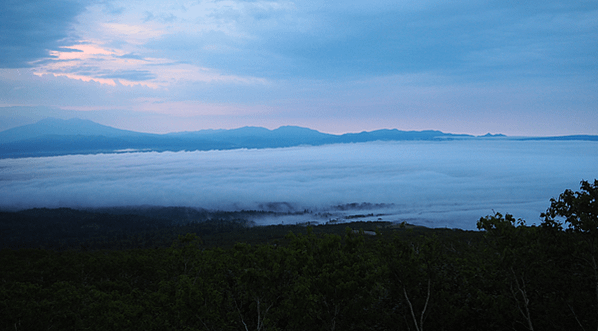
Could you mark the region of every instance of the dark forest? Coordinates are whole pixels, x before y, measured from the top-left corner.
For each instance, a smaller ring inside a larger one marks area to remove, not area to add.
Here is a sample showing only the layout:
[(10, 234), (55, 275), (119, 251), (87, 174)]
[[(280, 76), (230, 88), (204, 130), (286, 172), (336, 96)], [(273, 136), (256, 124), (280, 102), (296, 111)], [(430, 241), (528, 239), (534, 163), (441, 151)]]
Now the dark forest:
[(0, 213), (1, 248), (0, 254), (0, 329), (5, 330), (421, 330), (588, 330), (598, 328), (598, 183), (597, 179), (592, 183), (582, 181), (579, 191), (566, 190), (557, 199), (553, 199), (540, 224), (529, 225), (509, 214), (497, 213), (480, 218), (477, 231), (434, 229), (384, 222), (354, 222), (346, 224), (253, 226), (246, 220), (253, 211), (233, 212), (212, 212), (179, 208), (144, 210), (102, 210), (40, 209)]

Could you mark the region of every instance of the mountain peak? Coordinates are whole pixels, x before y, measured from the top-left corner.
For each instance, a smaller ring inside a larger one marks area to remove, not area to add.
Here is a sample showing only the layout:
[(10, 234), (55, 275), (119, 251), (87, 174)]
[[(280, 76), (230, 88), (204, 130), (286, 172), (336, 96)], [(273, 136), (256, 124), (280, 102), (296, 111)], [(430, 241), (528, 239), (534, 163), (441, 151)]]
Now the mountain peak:
[(506, 137), (506, 135), (502, 134), (498, 133), (500, 134), (494, 134), (488, 133), (479, 137), (483, 137), (485, 138), (496, 137)]
[(122, 130), (96, 123), (92, 121), (78, 118), (62, 119), (49, 117), (41, 120), (35, 123), (13, 128), (0, 132), (0, 143), (24, 140), (50, 135), (60, 135), (64, 136), (73, 135), (100, 136), (112, 137), (136, 135), (142, 134), (131, 131)]
[(326, 135), (326, 134), (313, 129), (297, 126), (293, 126), (287, 125), (289, 126), (282, 126), (276, 129), (272, 130), (272, 132), (276, 133), (289, 134), (293, 135), (294, 134), (313, 134)]

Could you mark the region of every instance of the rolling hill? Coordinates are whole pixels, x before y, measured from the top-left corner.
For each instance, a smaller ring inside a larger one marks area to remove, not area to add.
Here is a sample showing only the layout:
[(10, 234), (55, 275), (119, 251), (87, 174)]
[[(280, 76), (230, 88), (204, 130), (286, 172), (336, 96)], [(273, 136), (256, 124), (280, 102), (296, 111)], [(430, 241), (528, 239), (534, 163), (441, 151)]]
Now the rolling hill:
[(395, 129), (386, 129), (373, 131), (338, 135), (324, 133), (307, 128), (295, 126), (283, 126), (273, 130), (261, 127), (245, 127), (227, 130), (204, 130), (188, 132), (179, 132), (164, 134), (154, 134), (123, 130), (103, 125), (87, 120), (75, 118), (67, 120), (52, 118), (47, 118), (36, 123), (13, 128), (0, 132), (0, 158), (10, 158), (84, 154), (133, 152), (144, 151), (177, 151), (218, 150), (248, 148), (252, 149), (288, 147), (306, 145), (316, 146), (328, 144), (349, 143), (358, 143), (376, 141), (435, 140), (460, 139), (506, 139), (529, 140), (581, 140), (598, 141), (598, 135), (579, 135), (548, 137), (525, 137), (513, 138), (502, 135), (486, 135), (477, 137), (470, 135), (446, 133), (434, 130), (416, 131), (403, 131)]
[(11, 158), (79, 154), (112, 153), (140, 151), (177, 151), (216, 150), (246, 148), (275, 148), (305, 145), (319, 145), (339, 143), (350, 143), (374, 141), (451, 139), (473, 137), (468, 135), (459, 135), (434, 131), (414, 131), (384, 130), (338, 135), (328, 134), (307, 128), (294, 126), (283, 126), (273, 130), (260, 127), (245, 127), (228, 130), (205, 130), (164, 134), (152, 134), (123, 130), (76, 118), (67, 120), (52, 118), (47, 118), (36, 123), (13, 128), (0, 132), (0, 158)]

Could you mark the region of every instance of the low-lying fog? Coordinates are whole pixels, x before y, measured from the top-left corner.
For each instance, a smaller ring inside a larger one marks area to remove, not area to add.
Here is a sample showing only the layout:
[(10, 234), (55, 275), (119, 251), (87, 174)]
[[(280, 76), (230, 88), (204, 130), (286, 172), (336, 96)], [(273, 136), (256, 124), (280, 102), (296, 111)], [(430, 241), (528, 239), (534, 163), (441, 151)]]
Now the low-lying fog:
[[(557, 196), (568, 188), (578, 191), (580, 179), (591, 180), (598, 177), (598, 142), (574, 141), (455, 140), (451, 141), (381, 142), (273, 149), (195, 152), (133, 153), (65, 156), (0, 160), (0, 209), (19, 209), (38, 207), (93, 207), (139, 205), (186, 206), (227, 210), (255, 209), (281, 211), (311, 210), (314, 214), (256, 221), (259, 225), (275, 222), (289, 223), (340, 218), (353, 215), (374, 214), (366, 220), (404, 221), (428, 226), (473, 229), (478, 218), (498, 211), (526, 219), (530, 223), (537, 222), (540, 214), (549, 206), (549, 199)], [(374, 204), (343, 210), (333, 207), (339, 205), (364, 202)]]

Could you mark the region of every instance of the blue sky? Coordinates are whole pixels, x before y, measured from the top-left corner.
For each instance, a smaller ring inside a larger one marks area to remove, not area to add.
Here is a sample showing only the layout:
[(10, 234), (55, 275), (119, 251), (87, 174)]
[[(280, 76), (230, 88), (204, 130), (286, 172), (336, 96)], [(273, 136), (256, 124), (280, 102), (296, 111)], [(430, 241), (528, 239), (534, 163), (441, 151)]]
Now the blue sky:
[(0, 2), (0, 130), (35, 121), (47, 116), (85, 118), (120, 128), (149, 132), (166, 132), (252, 125), (273, 128), (283, 125), (301, 125), (333, 134), (387, 128), (410, 130), (436, 129), (453, 133), (533, 135), (598, 134), (598, 1), (375, 1), (217, 1), (135, 1), (7, 0)]

